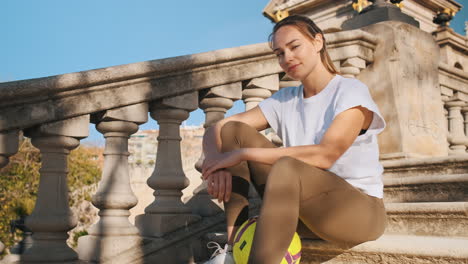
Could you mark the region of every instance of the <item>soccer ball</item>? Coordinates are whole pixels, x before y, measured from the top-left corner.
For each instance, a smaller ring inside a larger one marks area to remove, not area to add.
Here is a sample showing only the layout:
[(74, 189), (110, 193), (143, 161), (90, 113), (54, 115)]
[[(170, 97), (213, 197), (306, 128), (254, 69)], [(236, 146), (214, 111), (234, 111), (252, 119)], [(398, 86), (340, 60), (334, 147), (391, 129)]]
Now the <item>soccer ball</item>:
[[(236, 264), (247, 264), (252, 244), (257, 221), (257, 217), (249, 219), (240, 226), (234, 238), (233, 252), (233, 256)], [(288, 249), (283, 259), (282, 258), (281, 264), (299, 264), (301, 256), (301, 241), (299, 235), (295, 233)]]

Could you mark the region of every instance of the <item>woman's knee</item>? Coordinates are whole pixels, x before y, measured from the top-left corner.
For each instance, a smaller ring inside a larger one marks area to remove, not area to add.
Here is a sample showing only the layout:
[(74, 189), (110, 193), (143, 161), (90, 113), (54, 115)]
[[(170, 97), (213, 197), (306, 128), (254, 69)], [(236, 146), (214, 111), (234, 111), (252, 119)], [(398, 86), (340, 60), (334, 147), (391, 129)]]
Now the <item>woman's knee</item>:
[(242, 122), (236, 121), (229, 121), (222, 126), (220, 133), (221, 139), (223, 146), (223, 151), (228, 151), (240, 147), (241, 141), (250, 133), (257, 133), (257, 131), (252, 127)]
[(289, 187), (293, 189), (300, 187), (299, 182), (299, 175), (295, 172), (293, 168), (297, 160), (295, 158), (284, 156), (279, 159), (274, 163), (268, 176), (268, 182), (267, 187), (270, 191), (276, 187), (283, 190)]

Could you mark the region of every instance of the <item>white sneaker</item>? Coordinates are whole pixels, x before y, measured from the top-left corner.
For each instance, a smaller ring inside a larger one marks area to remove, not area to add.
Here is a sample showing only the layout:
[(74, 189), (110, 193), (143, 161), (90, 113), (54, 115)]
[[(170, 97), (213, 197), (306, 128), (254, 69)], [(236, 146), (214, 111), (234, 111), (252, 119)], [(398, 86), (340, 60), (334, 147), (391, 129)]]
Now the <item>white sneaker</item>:
[(208, 242), (207, 247), (211, 249), (216, 248), (215, 252), (212, 254), (211, 259), (204, 263), (205, 264), (235, 264), (233, 256), (228, 244), (225, 245), (224, 250), (218, 243), (214, 242)]

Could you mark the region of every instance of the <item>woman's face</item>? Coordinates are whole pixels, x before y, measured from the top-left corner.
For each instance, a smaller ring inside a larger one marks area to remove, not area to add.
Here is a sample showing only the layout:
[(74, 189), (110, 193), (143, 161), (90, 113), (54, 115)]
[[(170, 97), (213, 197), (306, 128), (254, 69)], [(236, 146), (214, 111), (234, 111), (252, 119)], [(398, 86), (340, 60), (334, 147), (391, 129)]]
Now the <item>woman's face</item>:
[(305, 36), (294, 26), (287, 25), (282, 27), (274, 33), (273, 44), (273, 52), (277, 55), (281, 68), (293, 79), (302, 81), (312, 73), (316, 67), (318, 63), (321, 63), (320, 52), (322, 45), (322, 39), (320, 35), (316, 35), (314, 42), (309, 38)]

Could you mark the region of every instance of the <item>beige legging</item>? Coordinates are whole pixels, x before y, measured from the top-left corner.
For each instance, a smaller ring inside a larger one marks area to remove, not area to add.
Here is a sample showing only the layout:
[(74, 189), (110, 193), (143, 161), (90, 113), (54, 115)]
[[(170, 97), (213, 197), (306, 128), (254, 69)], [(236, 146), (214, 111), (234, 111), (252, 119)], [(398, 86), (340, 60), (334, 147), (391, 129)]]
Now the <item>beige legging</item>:
[[(272, 165), (248, 161), (227, 169), (233, 175), (231, 200), (225, 204), (228, 226), (240, 226), (248, 217), (248, 195), (249, 183), (253, 184), (263, 200), (249, 260), (250, 264), (264, 263), (271, 264), (280, 263), (296, 230), (301, 237), (321, 239), (349, 246), (376, 239), (383, 233), (386, 225), (386, 214), (382, 199), (370, 196), (357, 189), (338, 176), (330, 172), (317, 168), (291, 157), (282, 157)], [(252, 147), (263, 148), (275, 148), (271, 142), (253, 128), (241, 122), (230, 122), (221, 127), (222, 151), (227, 152), (235, 149)]]

